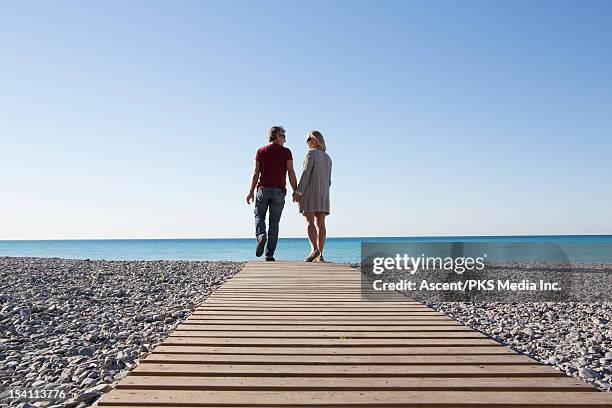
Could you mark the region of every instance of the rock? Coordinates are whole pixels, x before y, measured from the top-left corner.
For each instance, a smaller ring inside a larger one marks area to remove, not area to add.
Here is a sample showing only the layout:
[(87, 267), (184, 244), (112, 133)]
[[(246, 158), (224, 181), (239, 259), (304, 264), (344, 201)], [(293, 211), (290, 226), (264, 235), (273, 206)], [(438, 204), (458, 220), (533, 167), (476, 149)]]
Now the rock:
[(96, 399), (101, 395), (100, 392), (94, 391), (87, 391), (77, 396), (76, 399), (77, 402), (87, 402), (87, 403), (91, 402)]
[(103, 393), (110, 391), (113, 388), (107, 383), (101, 383), (89, 389), (88, 391)]
[(84, 356), (91, 356), (93, 355), (95, 350), (94, 349), (93, 347), (82, 347), (78, 352), (79, 355)]
[(586, 367), (581, 367), (578, 372), (580, 377), (590, 379), (597, 379), (601, 378), (601, 374), (590, 368)]
[(76, 398), (71, 398), (63, 402), (63, 407), (66, 408), (74, 408), (78, 406), (79, 404), (79, 400), (78, 402)]
[(81, 387), (86, 388), (91, 386), (94, 384), (96, 384), (97, 380), (92, 378), (85, 378), (81, 383)]

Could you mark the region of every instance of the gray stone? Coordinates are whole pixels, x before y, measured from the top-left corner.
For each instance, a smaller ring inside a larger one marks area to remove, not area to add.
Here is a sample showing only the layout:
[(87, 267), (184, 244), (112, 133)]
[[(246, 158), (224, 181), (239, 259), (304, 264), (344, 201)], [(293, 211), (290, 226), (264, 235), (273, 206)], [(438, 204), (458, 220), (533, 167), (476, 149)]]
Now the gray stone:
[(90, 402), (94, 400), (100, 396), (100, 392), (96, 391), (87, 391), (77, 396), (76, 399), (77, 402)]
[(91, 386), (97, 382), (97, 380), (92, 378), (85, 378), (81, 383), (81, 387), (86, 388)]
[(589, 379), (597, 379), (601, 378), (601, 374), (594, 370), (590, 368), (586, 367), (583, 367), (579, 369), (579, 373), (580, 377), (586, 378)]
[(113, 388), (107, 383), (101, 383), (89, 389), (88, 391), (92, 391), (102, 393), (104, 393), (109, 391)]
[(63, 402), (63, 407), (66, 408), (73, 408), (77, 407), (79, 403), (76, 399), (77, 398), (71, 398)]
[(31, 385), (32, 388), (39, 388), (47, 384), (47, 381), (43, 380), (36, 380), (38, 381), (34, 381)]

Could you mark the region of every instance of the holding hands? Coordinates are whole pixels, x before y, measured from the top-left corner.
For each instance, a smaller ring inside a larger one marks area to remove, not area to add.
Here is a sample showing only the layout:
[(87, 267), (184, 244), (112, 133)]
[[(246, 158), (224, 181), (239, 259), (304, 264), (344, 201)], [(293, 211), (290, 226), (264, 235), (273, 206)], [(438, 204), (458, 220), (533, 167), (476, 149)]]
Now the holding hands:
[(293, 202), (299, 202), (301, 198), (301, 194), (297, 193), (298, 192), (293, 192), (292, 196), (293, 198)]

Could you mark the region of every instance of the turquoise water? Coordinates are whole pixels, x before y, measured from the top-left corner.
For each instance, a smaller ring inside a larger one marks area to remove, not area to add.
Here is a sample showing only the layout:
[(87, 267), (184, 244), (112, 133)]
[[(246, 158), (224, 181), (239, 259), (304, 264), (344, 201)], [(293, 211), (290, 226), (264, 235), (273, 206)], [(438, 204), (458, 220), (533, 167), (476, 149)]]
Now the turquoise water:
[[(257, 259), (254, 254), (255, 246), (255, 239), (157, 239), (135, 240), (60, 240), (0, 241), (0, 256), (57, 257), (79, 259), (135, 260), (225, 260), (244, 261)], [(612, 235), (591, 235), (583, 236), (573, 235), (571, 236), (525, 236), (463, 237), (459, 236), (445, 237), (391, 237), (387, 238), (373, 237), (329, 238), (326, 244), (325, 254), (327, 260), (335, 262), (359, 262), (361, 242), (472, 242), (495, 243), (503, 244), (520, 242), (557, 244), (566, 254), (571, 262), (599, 262), (612, 263)], [(285, 260), (301, 260), (309, 253), (309, 246), (306, 239), (298, 238), (280, 238), (275, 258)]]

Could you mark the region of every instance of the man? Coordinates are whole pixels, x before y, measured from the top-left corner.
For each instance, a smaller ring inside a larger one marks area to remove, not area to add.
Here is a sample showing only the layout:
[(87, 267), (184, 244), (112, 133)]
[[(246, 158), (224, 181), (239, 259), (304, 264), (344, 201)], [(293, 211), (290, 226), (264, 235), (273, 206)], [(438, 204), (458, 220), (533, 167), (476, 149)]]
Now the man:
[[(275, 261), (274, 255), (278, 238), (280, 220), (285, 201), (286, 192), (286, 178), (288, 173), (293, 192), (297, 187), (297, 180), (294, 169), (291, 151), (283, 146), (286, 142), (285, 129), (280, 126), (273, 126), (268, 133), (268, 139), (270, 143), (258, 149), (255, 158), (255, 167), (249, 193), (246, 199), (249, 205), (255, 197), (255, 218), (257, 243), (256, 256), (261, 256), (266, 248), (265, 261)], [(269, 228), (267, 234), (265, 220), (268, 208), (270, 212), (269, 219)], [(254, 195), (256, 186), (258, 192)]]

